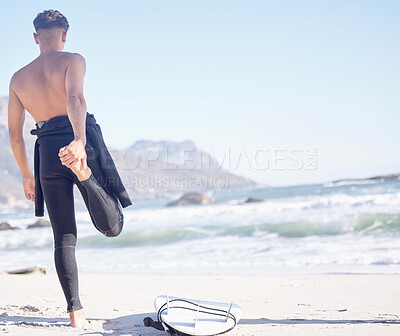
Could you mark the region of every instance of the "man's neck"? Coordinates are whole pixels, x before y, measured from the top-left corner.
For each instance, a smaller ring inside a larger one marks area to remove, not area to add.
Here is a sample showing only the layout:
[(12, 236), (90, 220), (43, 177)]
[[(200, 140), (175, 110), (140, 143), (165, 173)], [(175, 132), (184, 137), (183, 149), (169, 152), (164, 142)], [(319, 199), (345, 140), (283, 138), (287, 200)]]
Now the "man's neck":
[(40, 46), (40, 55), (43, 55), (55, 52), (61, 52), (63, 48), (61, 46), (55, 45), (47, 45), (45, 46)]

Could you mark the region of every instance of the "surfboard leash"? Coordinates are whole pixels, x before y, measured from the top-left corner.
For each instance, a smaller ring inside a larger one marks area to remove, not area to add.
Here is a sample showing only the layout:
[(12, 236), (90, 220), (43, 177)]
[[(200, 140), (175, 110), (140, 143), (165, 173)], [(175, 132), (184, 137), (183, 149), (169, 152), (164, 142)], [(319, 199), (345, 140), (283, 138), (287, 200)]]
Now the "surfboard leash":
[[(237, 323), (236, 319), (234, 315), (228, 311), (221, 309), (206, 307), (190, 301), (182, 299), (173, 299), (168, 301), (168, 303), (177, 302), (175, 301), (184, 302), (200, 308), (209, 310), (216, 311), (216, 312), (212, 312), (203, 310), (199, 310), (199, 312), (212, 315), (219, 316), (232, 319), (234, 323), (232, 327), (222, 333), (225, 333), (231, 330), (235, 327)], [(159, 309), (157, 313), (157, 319), (159, 323), (161, 323), (165, 324), (162, 320), (161, 315), (166, 309), (167, 311), (167, 303), (166, 301)], [(175, 308), (177, 308), (184, 309), (198, 312), (198, 309), (191, 308), (182, 306), (169, 306), (168, 309)], [(181, 333), (176, 335), (187, 335), (182, 333)], [(175, 332), (176, 330), (172, 328)], [(216, 335), (218, 334), (213, 334)]]

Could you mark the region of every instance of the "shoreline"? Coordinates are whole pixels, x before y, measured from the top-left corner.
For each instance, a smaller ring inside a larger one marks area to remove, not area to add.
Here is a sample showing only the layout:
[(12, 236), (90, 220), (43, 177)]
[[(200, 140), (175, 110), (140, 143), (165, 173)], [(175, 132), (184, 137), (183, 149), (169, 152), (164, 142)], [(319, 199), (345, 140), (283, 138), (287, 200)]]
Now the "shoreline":
[(53, 335), (55, 331), (59, 335), (89, 334), (94, 335), (169, 335), (165, 332), (161, 332), (143, 326), (143, 318), (149, 316), (156, 319), (153, 303), (156, 296), (167, 293), (172, 296), (180, 296), (196, 299), (203, 299), (238, 303), (243, 310), (243, 315), (237, 326), (226, 335), (355, 335), (396, 335), (400, 333), (400, 274), (324, 274), (216, 275), (117, 273), (87, 272), (81, 271), (79, 275), (81, 300), (90, 323), (85, 329), (74, 329), (68, 326), (69, 321), (64, 297), (56, 274), (6, 275), (0, 277), (0, 330), (11, 335)]
[[(79, 274), (96, 274), (99, 276), (112, 274), (116, 276), (146, 276), (150, 277), (155, 276), (195, 276), (199, 277), (204, 276), (244, 277), (280, 277), (305, 276), (352, 275), (356, 276), (360, 275), (383, 276), (385, 275), (400, 276), (400, 271), (384, 271), (380, 272), (374, 271), (346, 271), (340, 270), (336, 271), (332, 270), (316, 270), (319, 268), (312, 268), (312, 270), (307, 270), (307, 267), (297, 269), (293, 268), (280, 268), (269, 270), (264, 269), (258, 272), (247, 272), (221, 268), (221, 270), (216, 269), (202, 269), (180, 268), (184, 270), (173, 269), (165, 270), (159, 269), (150, 271), (136, 270), (122, 270), (109, 268), (108, 270), (78, 270)], [(44, 269), (43, 275), (56, 275), (55, 265), (48, 266), (47, 264), (37, 264), (30, 267), (22, 268), (0, 269), (0, 276), (17, 275), (26, 275), (39, 273)], [(28, 270), (35, 269), (27, 274), (17, 273), (15, 271)], [(327, 269), (332, 269), (332, 267), (327, 267)]]

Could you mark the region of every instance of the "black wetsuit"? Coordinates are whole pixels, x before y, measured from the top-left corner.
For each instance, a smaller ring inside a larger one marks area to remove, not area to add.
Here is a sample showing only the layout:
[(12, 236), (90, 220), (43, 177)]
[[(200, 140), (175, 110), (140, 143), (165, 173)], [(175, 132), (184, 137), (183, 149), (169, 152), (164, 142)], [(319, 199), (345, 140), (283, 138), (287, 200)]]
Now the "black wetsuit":
[(100, 128), (96, 123), (93, 115), (87, 114), (86, 124), (87, 142), (86, 149), (88, 166), (92, 169), (92, 174), (89, 179), (80, 182), (70, 169), (62, 164), (58, 155), (60, 149), (70, 143), (74, 138), (72, 127), (67, 116), (60, 116), (49, 119), (42, 125), (36, 124), (37, 128), (30, 133), (38, 135), (35, 146), (35, 194), (36, 216), (43, 216), (42, 195), (46, 204), (54, 236), (54, 254), (56, 269), (67, 303), (67, 311), (71, 312), (83, 308), (80, 301), (78, 289), (78, 271), (75, 256), (75, 250), (77, 238), (77, 232), (74, 209), (73, 185), (76, 184), (81, 193), (94, 225), (100, 232), (109, 237), (114, 237), (119, 235), (123, 227), (123, 215), (118, 202), (124, 207), (129, 206), (131, 202), (104, 143)]

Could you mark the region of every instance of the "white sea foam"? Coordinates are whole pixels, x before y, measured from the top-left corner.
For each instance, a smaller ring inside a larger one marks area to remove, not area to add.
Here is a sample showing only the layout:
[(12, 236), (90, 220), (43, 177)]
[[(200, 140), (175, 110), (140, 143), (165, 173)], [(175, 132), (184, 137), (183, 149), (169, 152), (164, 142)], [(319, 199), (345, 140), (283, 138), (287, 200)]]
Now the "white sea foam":
[[(217, 204), (202, 206), (168, 207), (150, 206), (145, 201), (125, 210), (125, 226), (122, 234), (116, 238), (106, 238), (96, 231), (87, 212), (82, 210), (77, 210), (78, 236), (77, 255), (81, 270), (102, 270), (150, 272), (222, 271), (243, 272), (269, 272), (274, 269), (285, 270), (295, 269), (304, 271), (310, 269), (330, 271), (351, 271), (400, 272), (400, 181), (394, 181), (369, 185), (330, 187), (316, 186), (304, 188), (276, 188), (258, 192), (257, 197), (265, 198), (265, 202), (242, 204), (243, 200), (253, 193), (216, 195)], [(0, 232), (0, 268), (10, 269), (27, 266), (26, 261), (53, 266), (53, 237), (51, 228), (29, 229), (25, 228), (34, 221), (30, 212), (21, 211), (16, 213), (3, 213), (0, 217), (21, 230)]]

